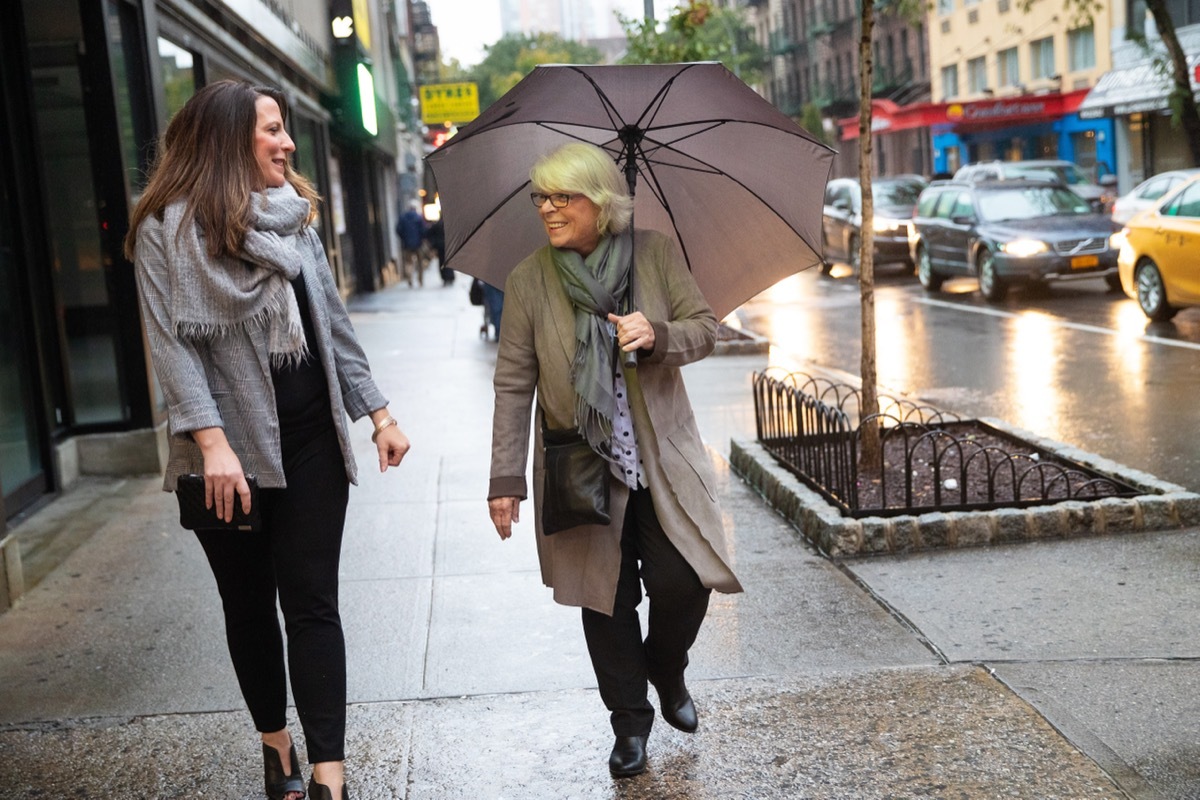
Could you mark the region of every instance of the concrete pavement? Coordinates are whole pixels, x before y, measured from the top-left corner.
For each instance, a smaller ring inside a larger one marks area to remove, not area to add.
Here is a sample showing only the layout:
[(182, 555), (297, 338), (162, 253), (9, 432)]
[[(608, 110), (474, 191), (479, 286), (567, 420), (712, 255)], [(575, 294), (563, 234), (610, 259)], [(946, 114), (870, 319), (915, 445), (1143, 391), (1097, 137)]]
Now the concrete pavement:
[[(754, 437), (749, 373), (768, 364), (767, 356), (712, 357), (684, 371), (715, 464), (743, 595), (715, 595), (688, 672), (702, 727), (691, 737), (658, 723), (650, 740), (650, 769), (638, 778), (613, 782), (605, 767), (611, 736), (588, 663), (577, 611), (554, 605), (537, 572), (530, 507), (513, 540), (501, 544), (487, 520), (485, 504), (494, 346), (479, 337), (480, 310), (468, 304), (462, 279), (452, 289), (397, 287), (351, 302), (355, 326), (413, 449), (399, 471), (376, 472), (366, 423), (355, 426), (362, 478), (352, 493), (343, 560), (342, 604), (349, 655), (349, 776), (357, 798), (1179, 798), (1200, 797), (1200, 673), (1196, 641), (1200, 531), (1187, 530), (832, 562), (818, 555), (727, 468), (728, 440)], [(81, 526), (92, 531), (0, 620), (0, 798), (260, 798), (259, 749), (225, 652), (218, 599), (198, 544), (176, 525), (173, 500), (148, 476), (120, 481), (89, 480), (22, 523), (16, 532), (34, 542), (78, 541)]]

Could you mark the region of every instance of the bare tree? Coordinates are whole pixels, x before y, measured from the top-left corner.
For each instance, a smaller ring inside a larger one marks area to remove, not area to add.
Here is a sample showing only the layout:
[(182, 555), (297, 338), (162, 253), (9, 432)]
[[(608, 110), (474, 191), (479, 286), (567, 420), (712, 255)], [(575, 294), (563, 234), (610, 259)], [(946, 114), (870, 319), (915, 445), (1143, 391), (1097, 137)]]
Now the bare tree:
[(878, 411), (877, 385), (874, 260), (873, 194), (871, 180), (873, 143), (872, 132), (872, 110), (874, 3), (870, 0), (860, 0), (861, 10), (859, 48), (860, 109), (859, 118), (859, 182), (861, 189), (859, 276), (861, 300), (861, 378), (859, 470), (863, 472), (882, 470), (882, 457), (879, 426), (873, 419), (869, 425), (861, 422)]

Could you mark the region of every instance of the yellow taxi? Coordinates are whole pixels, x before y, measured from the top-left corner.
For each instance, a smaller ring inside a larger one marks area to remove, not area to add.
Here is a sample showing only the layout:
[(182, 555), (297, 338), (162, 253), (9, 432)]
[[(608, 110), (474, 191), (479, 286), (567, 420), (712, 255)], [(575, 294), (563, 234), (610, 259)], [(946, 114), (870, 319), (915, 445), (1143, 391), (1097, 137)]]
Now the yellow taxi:
[(1113, 235), (1113, 247), (1119, 249), (1118, 268), (1122, 288), (1126, 294), (1135, 299), (1146, 316), (1155, 321), (1169, 320), (1183, 307), (1200, 306), (1200, 174), (1177, 187), (1153, 206), (1133, 216), (1121, 231)]

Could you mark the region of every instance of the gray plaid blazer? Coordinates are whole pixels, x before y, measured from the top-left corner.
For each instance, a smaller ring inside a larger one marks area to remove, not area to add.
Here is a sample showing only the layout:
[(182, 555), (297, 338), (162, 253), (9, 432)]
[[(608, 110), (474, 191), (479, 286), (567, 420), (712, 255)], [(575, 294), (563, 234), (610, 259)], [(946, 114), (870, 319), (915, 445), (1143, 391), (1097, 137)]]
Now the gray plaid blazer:
[[(203, 455), (189, 433), (207, 427), (222, 427), (245, 472), (256, 474), (262, 487), (285, 487), (275, 396), (271, 375), (266, 329), (256, 329), (206, 342), (183, 341), (176, 337), (168, 303), (171, 265), (165, 260), (163, 222), (151, 215), (142, 223), (137, 236), (135, 268), (143, 320), (149, 342), (152, 361), (167, 404), (170, 447), (163, 488), (173, 492), (179, 474), (203, 473)], [(304, 240), (313, 250), (313, 267), (305, 266), (303, 272), (317, 342), (308, 344), (319, 353), (328, 384), (333, 418), (350, 482), (358, 482), (345, 416), (356, 420), (388, 403), (372, 379), (365, 354), (356, 338), (317, 234), (306, 228)]]

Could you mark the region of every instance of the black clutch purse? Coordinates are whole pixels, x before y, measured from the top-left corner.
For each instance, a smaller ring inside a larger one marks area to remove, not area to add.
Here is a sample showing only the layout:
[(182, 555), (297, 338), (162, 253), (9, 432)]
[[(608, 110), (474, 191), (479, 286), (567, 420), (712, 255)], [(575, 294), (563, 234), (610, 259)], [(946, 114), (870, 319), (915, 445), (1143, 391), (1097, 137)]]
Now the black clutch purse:
[(180, 506), (180, 523), (183, 528), (190, 530), (222, 530), (258, 532), (261, 528), (261, 511), (259, 489), (255, 475), (246, 474), (246, 479), (249, 485), (251, 494), (251, 511), (247, 515), (243, 510), (240, 496), (234, 496), (234, 516), (230, 523), (218, 517), (214, 508), (205, 508), (205, 481), (202, 475), (188, 474), (179, 476), (175, 493)]
[(541, 521), (543, 535), (549, 535), (582, 525), (610, 524), (611, 519), (609, 509), (609, 463), (592, 449), (582, 435), (574, 430), (551, 430), (543, 428), (545, 483), (543, 488)]

